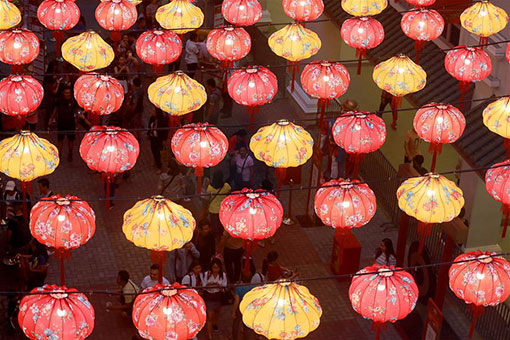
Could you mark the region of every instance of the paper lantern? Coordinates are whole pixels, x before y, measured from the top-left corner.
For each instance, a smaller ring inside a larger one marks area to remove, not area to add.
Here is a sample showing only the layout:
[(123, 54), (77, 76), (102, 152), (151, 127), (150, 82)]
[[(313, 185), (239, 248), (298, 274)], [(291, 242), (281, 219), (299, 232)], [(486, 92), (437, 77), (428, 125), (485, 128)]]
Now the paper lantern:
[(261, 19), (262, 15), (262, 8), (258, 0), (223, 0), (221, 12), (227, 22), (237, 26), (248, 26), (253, 25)]
[(488, 43), (488, 37), (499, 32), (505, 28), (508, 22), (509, 18), (505, 10), (493, 4), (487, 0), (481, 0), (483, 1), (476, 2), (461, 13), (460, 20), (462, 27), (471, 33), (480, 36), (480, 44), (484, 45)]
[(163, 6), (159, 7), (156, 13), (156, 20), (163, 28), (171, 30), (180, 35), (190, 32), (202, 26), (204, 19), (204, 15), (200, 8), (192, 4), (192, 2), (188, 0), (174, 0)]
[(93, 332), (95, 314), (94, 310), (86, 295), (82, 293), (78, 293), (76, 289), (63, 286), (49, 285), (43, 285), (45, 286), (36, 288), (31, 291), (32, 295), (27, 295), (22, 298), (19, 309), (18, 320), (20, 326), (24, 333), (28, 338), (33, 340), (46, 339), (79, 340), (87, 338)]
[(440, 175), (435, 173), (429, 173), (423, 176), (410, 178), (401, 184), (397, 191), (398, 207), (408, 215), (415, 218), (420, 222), (418, 225), (418, 232), (421, 236), (419, 251), (421, 252), (423, 248), (425, 236), (431, 233), (433, 224), (448, 222), (458, 216), (464, 204), (463, 192), (455, 183)]
[(76, 5), (75, 0), (44, 0), (39, 6), (37, 12), (37, 17), (43, 26), (50, 30), (56, 31), (69, 30), (75, 27), (79, 21), (81, 13), (79, 7)]
[(445, 25), (444, 20), (438, 12), (432, 9), (427, 9), (422, 8), (418, 9), (414, 9), (405, 13), (402, 17), (401, 22), (401, 27), (404, 34), (415, 41), (415, 49), (417, 53), (416, 61), (418, 62), (419, 58), (419, 53), (424, 49), (426, 41), (431, 41), (436, 39), (442, 34)]
[(186, 166), (195, 168), (195, 174), (197, 177), (198, 189), (198, 193), (201, 194), (201, 186), (203, 173), (203, 169), (213, 167), (219, 164), (225, 157), (228, 150), (228, 140), (221, 130), (214, 126), (207, 123), (198, 123), (196, 124), (189, 124), (184, 126), (176, 131), (171, 140), (171, 148), (178, 162)]
[[(491, 131), (497, 134), (506, 139), (510, 139), (510, 97), (503, 97), (491, 103), (483, 110), (483, 121), (485, 126)], [(505, 140), (504, 146), (508, 150), (509, 143)]]
[(312, 31), (307, 29), (299, 24), (290, 24), (275, 32), (269, 37), (268, 42), (271, 49), (275, 54), (288, 60), (292, 73), (291, 92), (294, 88), (295, 73), (299, 68), (299, 61), (309, 58), (317, 53), (321, 47), (321, 41), (318, 35)]
[(13, 4), (8, 0), (0, 0), (0, 12), (3, 15), (0, 15), (0, 30), (6, 30), (14, 27), (18, 25), (21, 21), (21, 13), (17, 6)]
[(413, 121), (413, 126), (419, 137), (430, 144), (429, 151), (433, 153), (433, 158), (430, 172), (435, 171), (436, 157), (441, 151), (443, 144), (451, 144), (458, 140), (464, 131), (466, 124), (465, 118), (461, 111), (452, 105), (448, 104), (440, 104), (432, 102), (423, 106), (417, 111)]
[(182, 340), (191, 339), (197, 335), (200, 330), (204, 327), (206, 320), (206, 308), (204, 300), (195, 290), (179, 284), (175, 283), (171, 285), (165, 285), (157, 284), (153, 287), (145, 289), (143, 293), (137, 296), (134, 302), (132, 316), (134, 325), (138, 330), (140, 335), (146, 339), (169, 339)]
[(357, 272), (358, 275), (353, 277), (349, 290), (349, 296), (353, 309), (365, 318), (370, 319), (377, 328), (377, 332), (376, 339), (379, 339), (380, 331), (382, 325), (388, 322), (394, 323), (399, 320), (403, 319), (414, 310), (419, 294), (418, 288), (412, 276), (407, 272), (393, 266), (389, 267), (374, 264), (374, 265), (366, 267)]
[(111, 38), (116, 44), (121, 40), (122, 36), (120, 31), (127, 30), (135, 24), (138, 17), (136, 6), (127, 0), (101, 0), (95, 11), (95, 17), (99, 25), (105, 30), (112, 31)]
[(41, 104), (44, 94), (44, 90), (41, 84), (37, 80), (30, 76), (26, 75), (12, 75), (0, 80), (0, 111), (5, 114), (11, 116), (27, 115), (27, 114), (35, 111)]
[(210, 31), (207, 37), (206, 47), (211, 56), (222, 62), (222, 68), (232, 68), (234, 62), (243, 58), (250, 52), (251, 46), (251, 39), (249, 34), (241, 27), (227, 27), (223, 28), (217, 28)]
[(488, 252), (475, 251), (459, 255), (454, 261), (449, 271), (449, 284), (450, 288), (458, 298), (463, 300), (473, 307), (473, 319), (469, 335), (470, 339), (472, 337), (477, 317), (483, 312), (484, 307), (493, 306), (503, 303), (510, 295), (510, 264), (502, 257), (498, 256), (494, 253)]
[(67, 196), (53, 195), (54, 196), (41, 198), (32, 208), (30, 214), (30, 230), (32, 235), (39, 242), (45, 246), (59, 250), (68, 250), (77, 248), (88, 242), (95, 232), (96, 227), (95, 220), (95, 214), (87, 202), (75, 196), (65, 195)]
[(313, 61), (304, 67), (301, 77), (301, 85), (304, 91), (309, 95), (318, 99), (318, 110), (320, 113), (320, 120), (322, 121), (326, 108), (329, 104), (330, 100), (340, 97), (347, 91), (350, 83), (350, 76), (345, 66), (337, 62), (321, 61)]
[(144, 1), (142, 0), (126, 0), (129, 2), (135, 5), (136, 6), (142, 3)]
[(505, 217), (505, 221), (503, 227), (502, 238), (505, 237), (509, 220), (510, 212), (510, 195), (508, 194), (510, 191), (510, 161), (508, 159), (502, 162), (494, 164), (486, 173), (485, 178), (487, 192), (497, 201), (503, 203), (502, 210)]
[(150, 85), (148, 89), (148, 96), (150, 101), (158, 108), (174, 116), (180, 116), (197, 110), (204, 105), (207, 99), (207, 95), (204, 87), (198, 82), (191, 78), (181, 71), (176, 71), (175, 73), (165, 76), (157, 78), (155, 82)]
[(406, 0), (407, 3), (416, 7), (426, 7), (431, 6), (437, 1), (435, 0)]
[(480, 81), (488, 77), (492, 71), (492, 65), (490, 57), (483, 49), (472, 47), (459, 46), (448, 52), (445, 57), (445, 67), (447, 72), (459, 81), (459, 89), (461, 92), (461, 97), (460, 101), (462, 102), (465, 94), (469, 89), (470, 83)]
[(323, 0), (283, 0), (282, 4), (285, 14), (297, 22), (313, 21), (320, 17), (324, 10)]
[(320, 189), (316, 192), (314, 204), (315, 212), (324, 224), (336, 228), (358, 228), (366, 224), (372, 219), (376, 212), (376, 198), (374, 193), (367, 184), (361, 183), (357, 180), (345, 180), (341, 179), (329, 181), (323, 184)]
[(366, 55), (366, 51), (380, 45), (384, 39), (384, 29), (381, 23), (375, 19), (370, 17), (356, 17), (347, 19), (342, 23), (341, 30), (341, 36), (345, 43), (349, 46), (356, 49), (356, 54), (359, 58), (358, 65), (357, 74), (360, 74), (361, 70), (361, 64), (362, 60)]
[(154, 71), (159, 72), (163, 71), (161, 66), (175, 62), (181, 54), (182, 48), (182, 42), (178, 35), (171, 31), (167, 30), (152, 30), (143, 33), (139, 36), (136, 42), (136, 52), (139, 58), (145, 62), (153, 66)]
[(71, 37), (64, 42), (62, 46), (62, 55), (65, 60), (81, 71), (88, 72), (103, 68), (108, 67), (114, 59), (115, 54), (111, 46), (106, 43), (101, 37), (101, 36), (93, 31), (87, 31), (77, 36)]
[(388, 4), (388, 0), (342, 0), (341, 3), (342, 9), (349, 14), (353, 16), (373, 16), (378, 14), (382, 12), (386, 8)]
[(22, 68), (18, 65), (28, 64), (34, 61), (39, 56), (39, 40), (35, 34), (26, 29), (11, 29), (13, 30), (0, 31), (0, 61), (4, 63), (17, 66), (12, 69), (12, 73), (20, 73)]
[(20, 133), (8, 138), (3, 139), (0, 143), (0, 171), (6, 175), (24, 182), (28, 182), (40, 177), (53, 173), (59, 163), (58, 149), (47, 140), (39, 137), (35, 134), (28, 131), (21, 131)]
[(509, 62), (510, 64), (510, 43), (508, 43), (505, 51), (505, 55), (507, 62)]
[(251, 122), (253, 123), (255, 113), (258, 112), (260, 106), (264, 105), (272, 101), (278, 90), (278, 81), (276, 75), (267, 68), (260, 66), (249, 66), (251, 67), (242, 68), (233, 72), (229, 77), (227, 85), (228, 93), (235, 102), (241, 105), (248, 107), (248, 112), (251, 116)]
[(82, 107), (85, 111), (90, 112), (96, 115), (108, 115), (115, 111), (119, 110), (124, 100), (124, 89), (122, 85), (118, 80), (111, 76), (94, 73), (89, 73), (81, 76), (77, 79), (74, 85), (74, 96), (79, 106)]
[(318, 301), (309, 291), (305, 286), (290, 282), (279, 282), (253, 288), (244, 295), (239, 307), (242, 314), (243, 322), (246, 326), (252, 329), (257, 333), (269, 339), (275, 339), (290, 340), (305, 337), (319, 326), (322, 313), (322, 309)]

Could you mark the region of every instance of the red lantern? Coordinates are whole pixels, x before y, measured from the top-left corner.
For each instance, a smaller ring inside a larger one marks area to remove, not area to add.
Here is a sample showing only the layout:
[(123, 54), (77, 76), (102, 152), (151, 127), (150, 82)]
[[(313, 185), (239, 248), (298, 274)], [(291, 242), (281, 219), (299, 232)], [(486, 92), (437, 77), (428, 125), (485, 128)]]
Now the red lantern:
[(504, 302), (510, 295), (510, 263), (502, 257), (498, 256), (495, 253), (476, 251), (462, 254), (456, 258), (450, 269), (449, 272), (449, 285), (451, 289), (457, 297), (472, 305), (473, 309), (473, 319), (469, 334), (470, 339), (472, 336), (477, 317), (483, 312), (484, 307), (497, 305)]
[(374, 48), (381, 44), (384, 39), (384, 29), (381, 23), (372, 17), (354, 17), (356, 18), (351, 18), (344, 21), (341, 28), (341, 36), (345, 43), (349, 46), (356, 49), (356, 54), (359, 58), (357, 73), (360, 75), (362, 58), (366, 55), (366, 50)]
[(259, 107), (268, 103), (274, 98), (278, 90), (278, 84), (277, 77), (267, 68), (259, 66), (252, 66), (234, 71), (228, 80), (227, 86), (229, 94), (235, 102), (241, 105), (248, 106), (248, 111), (251, 115), (251, 120), (253, 123), (254, 115), (258, 110)]
[(30, 76), (26, 75), (12, 75), (5, 78), (0, 81), (0, 111), (5, 114), (11, 116), (27, 115), (27, 114), (35, 111), (41, 104), (44, 94), (44, 90), (41, 84), (37, 80)]
[(419, 54), (424, 48), (426, 41), (431, 41), (437, 39), (443, 32), (445, 23), (441, 15), (436, 11), (432, 9), (426, 9), (423, 8), (419, 9), (413, 9), (407, 12), (402, 16), (401, 23), (401, 27), (405, 35), (414, 40), (415, 40), (415, 49), (417, 53), (416, 62), (419, 62)]
[(248, 26), (252, 25), (256, 23), (261, 19), (262, 15), (262, 8), (258, 0), (223, 0), (222, 7), (221, 11), (226, 21), (236, 26)]
[(19, 65), (28, 64), (34, 61), (39, 56), (39, 40), (35, 34), (28, 30), (16, 28), (11, 30), (0, 31), (0, 61), (7, 64), (14, 65), (12, 68), (12, 73), (20, 73), (21, 69)]
[(417, 111), (413, 121), (414, 129), (421, 138), (430, 144), (429, 151), (433, 153), (433, 158), (430, 172), (434, 172), (435, 168), (437, 154), (441, 154), (442, 144), (454, 143), (463, 133), (466, 125), (466, 121), (461, 111), (455, 107), (449, 104), (430, 103), (422, 107)]
[(345, 66), (337, 62), (321, 61), (313, 61), (304, 67), (301, 77), (301, 84), (304, 91), (309, 95), (318, 99), (318, 111), (320, 111), (320, 121), (322, 122), (326, 107), (332, 99), (342, 96), (348, 89), (350, 82), (350, 76)]
[(124, 89), (121, 83), (116, 79), (110, 76), (105, 75), (101, 75), (97, 73), (88, 73), (79, 77), (74, 84), (74, 96), (79, 106), (83, 108), (87, 112), (91, 112), (98, 124), (99, 120), (97, 116), (108, 115), (115, 111), (119, 110), (124, 100)]
[(376, 212), (376, 198), (374, 193), (367, 184), (355, 180), (351, 181), (350, 180), (338, 179), (324, 183), (315, 196), (314, 206), (315, 212), (324, 224), (336, 228), (358, 228), (366, 224), (372, 219)]
[(244, 58), (249, 52), (251, 48), (251, 39), (249, 34), (241, 27), (226, 27), (224, 28), (218, 28), (210, 31), (207, 37), (206, 46), (209, 53), (215, 58), (222, 62), (222, 68), (230, 68), (233, 66), (233, 62)]
[(162, 72), (162, 66), (168, 64), (175, 62), (181, 54), (182, 48), (182, 42), (178, 35), (169, 30), (153, 30), (142, 33), (136, 41), (136, 52), (140, 59), (153, 66), (155, 72)]
[(417, 7), (425, 7), (433, 5), (436, 1), (437, 0), (406, 0), (409, 4), (414, 6)]
[[(135, 164), (140, 151), (139, 144), (136, 138), (126, 130), (118, 127), (101, 125), (92, 127), (85, 135), (81, 142), (79, 151), (82, 158), (90, 169), (103, 173), (105, 175), (106, 187), (106, 196), (110, 198), (110, 185), (114, 174), (130, 170)], [(106, 200), (106, 207), (110, 206), (109, 200)]]
[(345, 150), (349, 155), (349, 169), (348, 173), (352, 173), (354, 179), (357, 176), (358, 166), (363, 154), (373, 152), (380, 148), (384, 143), (386, 138), (386, 126), (383, 119), (374, 114), (370, 114), (362, 111), (356, 111), (352, 112), (347, 112), (339, 116), (332, 127), (332, 133), (336, 144)]
[(508, 194), (510, 191), (510, 161), (508, 159), (502, 162), (494, 164), (487, 172), (485, 177), (486, 185), (486, 189), (491, 196), (497, 201), (503, 203), (502, 210), (505, 216), (504, 229), (503, 227), (502, 238), (505, 238), (510, 214), (510, 195)]
[(285, 14), (297, 22), (311, 21), (315, 20), (323, 13), (324, 9), (324, 5), (322, 0), (283, 0), (283, 3), (282, 3)]
[(364, 268), (358, 272), (358, 276), (353, 277), (349, 290), (349, 296), (353, 309), (365, 318), (372, 320), (377, 329), (376, 339), (379, 339), (381, 326), (387, 322), (395, 322), (404, 318), (414, 310), (419, 294), (418, 288), (412, 276), (401, 268), (381, 266), (376, 264)]
[(165, 285), (157, 284), (153, 287), (144, 290), (143, 294), (138, 295), (134, 301), (132, 317), (135, 326), (143, 338), (150, 339), (172, 339), (181, 340), (190, 339), (197, 335), (206, 323), (206, 307), (203, 299), (195, 290), (179, 284), (175, 283), (171, 285)]
[(44, 0), (38, 8), (37, 13), (38, 18), (42, 25), (48, 29), (53, 31), (53, 35), (57, 42), (56, 51), (57, 57), (61, 57), (61, 46), (64, 36), (63, 31), (73, 29), (79, 21), (81, 14), (78, 6), (76, 5), (75, 0)]
[(48, 339), (71, 340), (82, 340), (88, 337), (93, 331), (95, 314), (93, 308), (86, 295), (78, 292), (76, 289), (63, 286), (49, 285), (36, 288), (31, 291), (32, 295), (27, 295), (21, 300), (18, 317), (19, 324), (25, 335), (31, 340)]
[(207, 123), (187, 124), (176, 131), (171, 140), (171, 148), (178, 162), (186, 166), (195, 168), (195, 175), (197, 176), (198, 190), (199, 194), (201, 191), (201, 179), (203, 175), (203, 169), (213, 167), (220, 163), (226, 155), (228, 148), (228, 140), (221, 130), (214, 126)]
[[(478, 82), (488, 77), (492, 71), (492, 64), (489, 56), (482, 48), (459, 46), (448, 52), (445, 58), (445, 67), (448, 73), (450, 74), (459, 81), (459, 89), (461, 92), (461, 96), (460, 100), (462, 103), (465, 94), (469, 89), (470, 82)], [(462, 110), (462, 104), (461, 102), (460, 107)]]
[(138, 17), (136, 6), (127, 0), (102, 0), (95, 11), (95, 16), (99, 25), (106, 30), (111, 31), (111, 39), (117, 44), (121, 39), (120, 31), (127, 30), (135, 24)]

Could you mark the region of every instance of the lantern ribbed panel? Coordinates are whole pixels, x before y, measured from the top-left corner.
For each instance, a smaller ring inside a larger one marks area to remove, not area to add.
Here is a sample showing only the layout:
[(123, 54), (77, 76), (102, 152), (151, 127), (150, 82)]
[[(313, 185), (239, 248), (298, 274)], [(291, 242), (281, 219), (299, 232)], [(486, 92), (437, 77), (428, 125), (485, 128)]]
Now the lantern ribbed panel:
[(200, 330), (204, 327), (206, 320), (206, 308), (204, 300), (195, 290), (179, 284), (175, 283), (171, 285), (165, 285), (157, 284), (153, 287), (144, 290), (144, 294), (138, 295), (134, 301), (132, 318), (135, 326), (138, 330), (141, 336), (146, 339), (171, 339), (180, 340), (191, 339), (197, 335)]
[(241, 27), (227, 27), (223, 28), (212, 29), (207, 36), (206, 47), (211, 56), (220, 61), (230, 61), (230, 62), (239, 60), (243, 58), (250, 52), (251, 46), (251, 39), (249, 34)]
[(321, 41), (318, 35), (314, 32), (306, 28), (299, 24), (290, 24), (275, 32), (269, 37), (268, 42), (271, 49), (275, 54), (292, 62), (297, 62), (308, 58), (316, 54), (321, 49)]
[(42, 25), (51, 30), (69, 30), (75, 27), (79, 21), (81, 13), (79, 7), (76, 5), (75, 0), (44, 0), (39, 6), (37, 12), (37, 16)]
[(224, 0), (222, 4), (222, 14), (227, 22), (237, 26), (248, 26), (253, 25), (261, 19), (262, 15), (262, 8), (258, 0)]
[(404, 34), (410, 38), (417, 41), (431, 41), (437, 39), (443, 32), (445, 24), (441, 15), (436, 11), (432, 9), (415, 9), (405, 13), (402, 17), (401, 22), (401, 27)]
[(419, 91), (425, 87), (427, 75), (423, 69), (406, 56), (400, 55), (389, 59), (376, 65), (373, 72), (373, 79), (379, 88), (392, 94), (393, 96), (400, 97)]
[(110, 31), (120, 31), (129, 29), (135, 24), (138, 17), (137, 9), (135, 5), (126, 0), (101, 0), (95, 11), (95, 17), (99, 25), (103, 28)]
[[(93, 331), (95, 314), (94, 310), (86, 295), (81, 293), (77, 293), (76, 289), (63, 286), (50, 285), (46, 285), (32, 290), (33, 295), (27, 295), (21, 300), (18, 317), (19, 324), (24, 333), (29, 339), (36, 340), (43, 339), (82, 340), (88, 337)], [(54, 294), (36, 294), (39, 293), (47, 293), (51, 292)]]
[(282, 4), (285, 14), (297, 22), (310, 21), (316, 20), (324, 12), (324, 7), (323, 0), (283, 0)]
[(374, 217), (376, 210), (376, 198), (374, 193), (367, 184), (362, 184), (357, 180), (351, 181), (349, 180), (339, 179), (337, 180), (332, 180), (323, 184), (321, 188), (316, 192), (315, 197), (314, 206), (315, 212), (324, 224), (336, 228), (358, 228), (368, 223)]
[(463, 28), (476, 35), (483, 37), (488, 37), (499, 32), (505, 28), (509, 19), (508, 15), (505, 10), (488, 1), (478, 1), (463, 11), (460, 16), (460, 22)]
[(436, 144), (446, 144), (453, 143), (458, 140), (463, 133), (466, 125), (466, 121), (464, 116), (460, 110), (449, 104), (440, 104), (432, 102), (423, 106), (417, 111), (413, 121), (413, 126), (419, 137), (429, 143)]
[(180, 35), (190, 32), (202, 26), (204, 19), (204, 15), (199, 7), (195, 6), (188, 0), (174, 0), (169, 3), (158, 8), (155, 16), (157, 21), (163, 28), (171, 30)]
[(40, 45), (38, 37), (30, 31), (22, 28), (20, 29), (14, 29), (0, 32), (0, 61), (7, 64), (16, 65), (28, 64), (34, 61), (38, 57), (40, 49)]
[(234, 71), (228, 80), (228, 93), (236, 103), (246, 106), (260, 106), (269, 103), (275, 96), (278, 90), (278, 81), (276, 75), (268, 69), (260, 66), (252, 66)]
[(41, 84), (37, 80), (30, 76), (26, 75), (12, 75), (4, 78), (0, 81), (0, 111), (5, 114), (11, 116), (27, 115), (27, 114), (35, 111), (40, 105), (44, 96), (44, 90)]
[(110, 76), (97, 74), (98, 73), (89, 73), (79, 77), (74, 84), (74, 96), (77, 102), (85, 111), (100, 115), (107, 115), (119, 110), (124, 100), (124, 89), (121, 83), (116, 79)]
[(171, 148), (178, 162), (188, 167), (199, 168), (209, 168), (218, 165), (224, 158), (228, 150), (228, 140), (221, 130), (214, 126), (207, 123), (187, 124), (176, 131), (171, 140)]
[(388, 0), (342, 0), (341, 3), (342, 9), (349, 14), (353, 16), (373, 16), (378, 14), (382, 12), (386, 8), (388, 4)]
[(95, 214), (87, 202), (75, 196), (66, 195), (65, 197), (58, 195), (54, 195), (50, 197), (43, 198), (34, 205), (30, 213), (30, 230), (32, 235), (42, 244), (48, 247), (59, 249), (74, 249), (79, 247), (87, 242), (94, 235), (96, 227), (95, 222)]
[(490, 57), (483, 49), (471, 47), (459, 46), (448, 52), (445, 58), (445, 68), (448, 73), (461, 82), (478, 82), (488, 77), (492, 71), (492, 65)]
[(350, 83), (350, 76), (345, 66), (337, 62), (319, 61), (314, 61), (305, 66), (301, 75), (301, 84), (304, 91), (309, 95), (316, 98), (328, 100), (340, 97), (347, 91)]
[(332, 128), (333, 137), (337, 145), (344, 149), (347, 153), (358, 154), (364, 154), (376, 151), (384, 144), (386, 137), (386, 126), (384, 120), (376, 115), (365, 112), (356, 112), (346, 112), (339, 116), (335, 122)]
[(485, 176), (486, 188), (488, 192), (495, 200), (500, 202), (505, 205), (510, 205), (510, 195), (508, 194), (510, 191), (510, 160), (506, 160), (499, 163), (494, 164), (487, 172)]
[(77, 36), (73, 36), (65, 41), (62, 46), (62, 55), (65, 60), (81, 71), (88, 72), (103, 68), (109, 66), (114, 59), (115, 55), (112, 47), (105, 42), (98, 34), (92, 31), (87, 31)]
[(365, 50), (375, 48), (383, 42), (385, 36), (384, 33), (384, 29), (381, 23), (375, 19), (370, 17), (356, 17), (347, 19), (342, 23), (341, 30), (341, 37), (348, 46), (361, 50)]
[(452, 264), (449, 271), (449, 284), (450, 288), (458, 298), (462, 299), (468, 304), (472, 304), (476, 306), (495, 306), (505, 301), (510, 295), (510, 263), (502, 257), (498, 256), (493, 256), (497, 253), (476, 251), (459, 255), (454, 261), (459, 263)]
[(21, 13), (17, 6), (12, 3), (8, 0), (0, 0), (0, 13), (3, 13), (0, 16), (0, 30), (5, 30), (10, 29), (18, 25), (22, 21)]
[(231, 195), (225, 197), (222, 202), (220, 207), (219, 216), (221, 222), (225, 229), (232, 237), (250, 240), (258, 240), (267, 238), (273, 236), (282, 223), (283, 215), (283, 208), (277, 197), (270, 193), (259, 190), (245, 189), (235, 192)]
[(177, 60), (181, 54), (182, 48), (182, 42), (178, 35), (171, 31), (159, 30), (150, 30), (152, 31), (143, 32), (138, 38), (136, 42), (136, 52), (140, 59), (151, 65), (162, 65), (169, 64)]
[(401, 268), (381, 266), (376, 264), (364, 268), (356, 273), (361, 275), (353, 277), (349, 290), (349, 296), (353, 309), (365, 318), (369, 319), (378, 324), (389, 322), (393, 323), (404, 318), (412, 312), (415, 308), (419, 293), (418, 288), (412, 276), (405, 271), (399, 271), (391, 272), (390, 270)]
[(483, 110), (483, 121), (485, 126), (491, 131), (505, 138), (510, 138), (510, 97), (503, 97), (490, 104)]

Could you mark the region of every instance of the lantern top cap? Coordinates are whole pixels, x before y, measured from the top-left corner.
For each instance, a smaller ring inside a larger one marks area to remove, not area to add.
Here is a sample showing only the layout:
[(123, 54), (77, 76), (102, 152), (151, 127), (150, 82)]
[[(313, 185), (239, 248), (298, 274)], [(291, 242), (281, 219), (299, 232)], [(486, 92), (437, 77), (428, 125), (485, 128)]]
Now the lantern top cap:
[(484, 254), (477, 257), (477, 260), (482, 263), (487, 264), (491, 263), (493, 260), (494, 259), (490, 256), (486, 254)]
[(441, 176), (437, 173), (430, 172), (428, 173), (427, 174), (426, 172), (425, 177), (429, 177), (433, 179), (437, 179)]
[(331, 64), (329, 61), (323, 61), (319, 64), (324, 67), (328, 67), (332, 65)]
[(352, 182), (348, 181), (343, 181), (339, 183), (340, 188), (345, 189), (349, 189), (353, 187), (355, 185)]
[(280, 119), (282, 120), (278, 120), (277, 124), (281, 126), (286, 126), (290, 124), (290, 122), (289, 121), (285, 119)]
[(104, 81), (108, 81), (110, 80), (110, 76), (106, 75), (101, 75), (99, 76), (100, 80)]
[(252, 192), (248, 192), (250, 193), (246, 193), (246, 197), (251, 198), (249, 199), (254, 199), (260, 197), (260, 194), (258, 193)]
[(396, 56), (399, 58), (408, 58), (408, 56), (402, 53), (401, 53)]
[(393, 276), (393, 271), (391, 269), (387, 268), (379, 268), (378, 271), (379, 275), (385, 277), (389, 277)]
[(152, 33), (155, 35), (160, 36), (158, 35), (163, 35), (164, 33), (165, 32), (159, 29), (155, 30), (154, 29)]
[(247, 68), (246, 71), (247, 73), (252, 74), (256, 73), (258, 72), (258, 68), (254, 66)]
[(440, 110), (444, 110), (448, 108), (448, 105), (446, 104), (440, 104), (436, 105), (436, 108)]
[(183, 76), (184, 74), (185, 73), (181, 70), (177, 70), (176, 72), (175, 70), (175, 75), (179, 76)]
[(281, 279), (274, 282), (277, 283), (282, 286), (288, 286), (292, 283), (288, 280), (284, 279)]
[(234, 27), (228, 26), (223, 28), (225, 29), (223, 30), (228, 31), (234, 31)]
[(159, 202), (157, 203), (161, 202), (165, 201), (165, 200), (164, 196), (160, 195), (155, 195), (151, 197), (154, 201)]
[(59, 289), (54, 291), (49, 295), (53, 298), (56, 299), (64, 299), (68, 297), (68, 294), (63, 290)]
[(70, 200), (66, 198), (62, 197), (61, 197), (56, 200), (56, 203), (61, 206), (66, 206), (70, 205)]
[(21, 136), (27, 136), (31, 135), (31, 132), (28, 130), (21, 130), (20, 133)]
[(14, 28), (16, 29), (12, 29), (11, 32), (14, 33), (21, 33), (24, 31), (20, 28)]
[(12, 77), (11, 80), (11, 81), (16, 82), (21, 82), (23, 79), (24, 78), (20, 75), (16, 75)]
[(160, 291), (161, 294), (167, 297), (171, 297), (177, 294), (177, 290), (173, 288), (166, 288)]

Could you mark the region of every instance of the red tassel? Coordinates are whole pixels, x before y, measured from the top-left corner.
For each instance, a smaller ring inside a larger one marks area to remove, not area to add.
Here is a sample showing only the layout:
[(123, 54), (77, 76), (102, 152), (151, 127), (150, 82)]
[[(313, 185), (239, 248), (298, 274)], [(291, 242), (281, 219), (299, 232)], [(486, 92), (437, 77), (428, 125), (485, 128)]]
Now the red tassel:
[(296, 73), (299, 68), (299, 62), (289, 62), (289, 69), (292, 73), (291, 90), (291, 92), (294, 92), (295, 86), (295, 79)]
[(484, 306), (480, 306), (472, 305), (471, 307), (473, 315), (473, 319), (471, 325), (468, 337), (471, 338), (472, 338), (477, 320), (480, 315), (483, 314), (484, 308)]
[(506, 158), (507, 160), (510, 156), (510, 139), (504, 139), (503, 146), (506, 151)]
[(26, 219), (28, 216), (28, 212), (27, 197), (26, 192), (27, 194), (27, 182), (23, 182), (22, 180), (21, 185), (22, 191), (23, 209), (23, 215)]
[(461, 94), (459, 100), (459, 109), (462, 110), (464, 98), (466, 93), (469, 91), (470, 86), (470, 82), (459, 81), (459, 90)]
[(55, 254), (55, 258), (59, 260), (60, 266), (60, 283), (62, 286), (65, 285), (65, 260), (68, 260), (70, 257), (70, 251), (67, 249), (56, 249)]
[(164, 73), (163, 72), (163, 65), (159, 64), (161, 65), (152, 65), (152, 69), (153, 73), (158, 74)]
[(483, 45), (480, 47), (483, 49), (488, 43), (488, 37), (480, 37), (479, 41), (479, 45)]
[(509, 220), (510, 212), (510, 206), (504, 205), (503, 205), (501, 209), (503, 213), (505, 216), (505, 220), (502, 233), (502, 238), (505, 238), (506, 236), (507, 229)]
[(254, 120), (255, 115), (260, 111), (260, 106), (250, 106), (247, 108), (247, 112), (250, 116), (250, 130), (253, 130)]
[(417, 227), (417, 231), (420, 236), (420, 241), (419, 246), (418, 253), (421, 254), (423, 250), (426, 237), (431, 234), (432, 230), (432, 224), (425, 223), (423, 222), (419, 222)]
[(420, 40), (416, 40), (415, 43), (416, 58), (415, 61), (417, 63), (419, 63), (420, 58), (419, 58), (421, 50), (422, 52), (425, 46), (425, 41)]
[(111, 31), (110, 36), (111, 39), (114, 43), (114, 50), (115, 54), (117, 53), (118, 49), (119, 42), (121, 41), (122, 37), (122, 35), (120, 31)]
[(279, 197), (281, 188), (283, 182), (286, 177), (286, 173), (287, 169), (285, 168), (275, 168), (275, 177), (278, 179), (276, 196)]
[(243, 271), (243, 273), (249, 273), (250, 271), (250, 256), (252, 244), (253, 243), (249, 240), (245, 240), (244, 243), (244, 247), (246, 251), (246, 256)]
[(61, 48), (63, 40), (64, 40), (64, 32), (60, 30), (51, 31), (53, 36), (56, 40), (56, 56), (57, 58), (61, 58), (62, 56)]
[(158, 281), (161, 285), (162, 283), (164, 262), (166, 253), (163, 251), (151, 250), (151, 262), (153, 263), (157, 263), (159, 266), (158, 277)]
[(21, 74), (22, 72), (22, 65), (11, 65), (11, 73), (14, 74)]
[(359, 75), (361, 74), (362, 62), (363, 59), (366, 55), (366, 50), (358, 49), (356, 51), (356, 56), (358, 56), (358, 58), (357, 75)]
[(111, 193), (111, 174), (107, 173), (105, 175), (106, 194), (106, 199), (105, 203), (106, 209), (109, 209), (111, 205), (110, 199)]
[(430, 172), (434, 172), (436, 164), (437, 156), (437, 155), (441, 153), (442, 148), (442, 144), (432, 143), (431, 144), (428, 151), (431, 151), (433, 154), (432, 161), (431, 165)]
[(349, 154), (348, 159), (348, 165), (349, 169), (348, 169), (347, 174), (349, 177), (349, 174), (352, 179), (356, 179), (358, 176), (359, 167), (359, 163), (363, 160), (364, 156), (364, 154)]
[(204, 169), (199, 167), (196, 167), (194, 173), (195, 171), (195, 175), (197, 178), (197, 194), (201, 194), (202, 186), (202, 178), (204, 174)]

